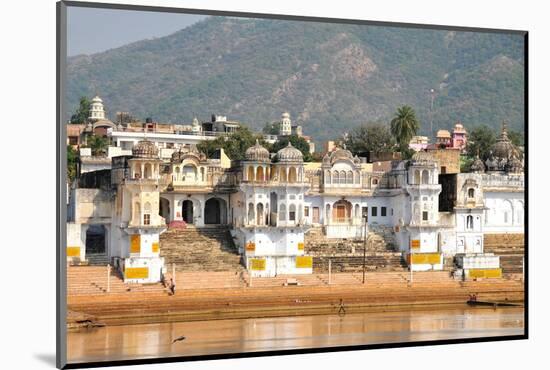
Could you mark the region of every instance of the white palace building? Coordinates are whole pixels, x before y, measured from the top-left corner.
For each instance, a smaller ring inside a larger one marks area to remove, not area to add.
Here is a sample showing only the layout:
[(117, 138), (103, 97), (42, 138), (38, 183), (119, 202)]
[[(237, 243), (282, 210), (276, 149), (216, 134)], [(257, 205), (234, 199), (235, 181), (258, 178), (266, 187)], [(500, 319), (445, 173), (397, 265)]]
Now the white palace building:
[(161, 159), (159, 146), (145, 138), (131, 148), (131, 154), (112, 157), (110, 169), (84, 173), (71, 189), (67, 228), (67, 257), (75, 263), (86, 261), (95, 252), (93, 239), (104, 238), (104, 252), (128, 282), (158, 282), (166, 269), (160, 237), (172, 224), (196, 228), (228, 227), (245, 267), (252, 276), (273, 276), (281, 274), (310, 274), (315, 263), (304, 247), (306, 235), (313, 229), (320, 230), (325, 239), (361, 240), (380, 227), (390, 231), (395, 242), (393, 247), (415, 271), (444, 269), (445, 260), (453, 256), (458, 271), (465, 273), (474, 268), (499, 274), (499, 257), (484, 251), (484, 234), (522, 234), (524, 230), (524, 182), (523, 165), (504, 128), (486, 164), (477, 158), (470, 173), (443, 173), (439, 162), (430, 152), (419, 151), (408, 161), (392, 161), (388, 170), (375, 170), (373, 163), (365, 163), (344, 148), (338, 148), (326, 154), (320, 163), (304, 163), (301, 152), (290, 145), (273, 154), (257, 143), (246, 151), (245, 160), (224, 163), (218, 159), (209, 159), (192, 144), (180, 148), (167, 159)]

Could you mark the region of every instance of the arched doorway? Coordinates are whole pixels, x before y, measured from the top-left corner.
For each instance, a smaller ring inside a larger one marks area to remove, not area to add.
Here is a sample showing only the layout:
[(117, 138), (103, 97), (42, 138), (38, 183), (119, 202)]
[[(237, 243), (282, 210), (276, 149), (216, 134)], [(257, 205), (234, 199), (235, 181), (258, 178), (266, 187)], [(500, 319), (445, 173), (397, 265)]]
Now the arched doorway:
[(193, 224), (193, 202), (190, 200), (184, 200), (182, 206), (182, 215), (183, 221), (184, 221), (189, 224)]
[(219, 198), (211, 198), (206, 201), (205, 206), (205, 210), (204, 214), (205, 220), (205, 224), (226, 224), (226, 204), (224, 200)]
[(168, 199), (160, 197), (159, 208), (159, 215), (164, 218), (167, 223), (169, 222), (170, 214), (170, 203)]
[(332, 217), (334, 222), (339, 223), (348, 223), (351, 219), (351, 210), (352, 206), (350, 202), (342, 199), (338, 201), (333, 204), (333, 213)]
[(86, 231), (86, 239), (85, 243), (86, 247), (86, 254), (102, 254), (106, 253), (106, 245), (105, 240), (106, 234), (106, 230), (104, 225), (89, 225)]
[(264, 224), (264, 208), (262, 203), (258, 203), (256, 207), (256, 225), (261, 226), (265, 225)]

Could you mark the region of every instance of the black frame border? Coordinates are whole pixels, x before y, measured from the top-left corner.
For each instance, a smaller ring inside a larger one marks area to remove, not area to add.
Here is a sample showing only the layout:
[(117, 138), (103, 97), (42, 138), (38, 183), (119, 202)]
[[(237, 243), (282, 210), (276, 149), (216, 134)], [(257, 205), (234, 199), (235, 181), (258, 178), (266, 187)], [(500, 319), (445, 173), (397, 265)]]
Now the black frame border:
[[(69, 369), (183, 362), (304, 354), (352, 351), (375, 349), (412, 347), (506, 341), (529, 339), (529, 246), (528, 242), (529, 216), (529, 193), (528, 189), (529, 177), (529, 116), (528, 31), (520, 30), (467, 27), (427, 24), (376, 21), (291, 15), (184, 8), (91, 2), (71, 1), (62, 0), (56, 3), (56, 57), (56, 95), (57, 131), (56, 146), (56, 198), (57, 202), (56, 237), (57, 244), (56, 253), (56, 367), (60, 369)], [(71, 7), (177, 13), (218, 16), (273, 19), (314, 22), (384, 26), (407, 28), (492, 33), (521, 34), (524, 38), (524, 154), (525, 161), (524, 176), (525, 185), (524, 194), (524, 335), (467, 338), (426, 341), (396, 342), (378, 344), (279, 350), (252, 352), (151, 358), (128, 360), (116, 360), (93, 362), (67, 363), (66, 316), (67, 307), (66, 286), (66, 205), (67, 189), (65, 176), (66, 172), (66, 126), (63, 121), (65, 102), (66, 67), (67, 53), (67, 7)]]

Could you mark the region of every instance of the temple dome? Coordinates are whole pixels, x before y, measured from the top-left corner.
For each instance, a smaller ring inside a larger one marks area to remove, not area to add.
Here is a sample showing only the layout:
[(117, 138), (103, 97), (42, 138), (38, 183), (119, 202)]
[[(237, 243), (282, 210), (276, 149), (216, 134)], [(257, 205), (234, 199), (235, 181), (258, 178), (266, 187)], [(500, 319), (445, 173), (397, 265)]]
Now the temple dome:
[(476, 158), (470, 167), (470, 171), (473, 172), (480, 173), (485, 171), (485, 166), (482, 160), (478, 157), (476, 157)]
[(501, 133), (495, 144), (492, 149), (493, 155), (498, 159), (507, 159), (511, 158), (514, 153), (515, 149), (508, 136), (505, 124), (503, 125)]
[(333, 162), (340, 159), (346, 159), (353, 160), (353, 154), (348, 150), (344, 147), (336, 150), (331, 154), (331, 161)]
[(268, 162), (270, 159), (270, 154), (268, 150), (261, 145), (260, 145), (258, 140), (257, 139), (255, 145), (247, 149), (245, 153), (245, 157), (247, 161)]
[(156, 145), (152, 142), (146, 139), (145, 139), (138, 142), (132, 149), (132, 156), (139, 158), (158, 158), (159, 151)]
[(291, 142), (289, 141), (287, 146), (278, 151), (276, 155), (278, 162), (303, 162), (303, 156), (300, 150), (299, 150), (292, 146)]

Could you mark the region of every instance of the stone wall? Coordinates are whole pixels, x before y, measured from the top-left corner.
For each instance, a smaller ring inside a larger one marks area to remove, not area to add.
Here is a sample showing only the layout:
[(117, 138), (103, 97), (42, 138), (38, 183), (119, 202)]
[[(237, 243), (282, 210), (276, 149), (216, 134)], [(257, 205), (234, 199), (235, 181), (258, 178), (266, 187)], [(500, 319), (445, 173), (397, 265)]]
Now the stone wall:
[(455, 174), (460, 173), (460, 149), (451, 149), (433, 149), (429, 151), (434, 157), (438, 162), (440, 174)]

